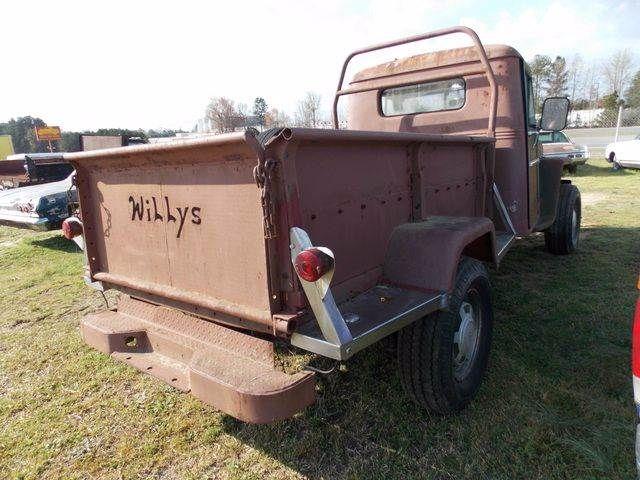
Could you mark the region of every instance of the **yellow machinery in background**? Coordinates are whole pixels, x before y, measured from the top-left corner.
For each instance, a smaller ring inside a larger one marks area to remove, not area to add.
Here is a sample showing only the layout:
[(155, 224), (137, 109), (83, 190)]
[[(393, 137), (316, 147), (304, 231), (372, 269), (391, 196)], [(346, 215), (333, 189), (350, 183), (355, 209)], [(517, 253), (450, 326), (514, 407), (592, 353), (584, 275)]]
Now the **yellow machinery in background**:
[(9, 135), (0, 135), (0, 160), (4, 160), (10, 155), (14, 154), (14, 150), (12, 141), (12, 137)]

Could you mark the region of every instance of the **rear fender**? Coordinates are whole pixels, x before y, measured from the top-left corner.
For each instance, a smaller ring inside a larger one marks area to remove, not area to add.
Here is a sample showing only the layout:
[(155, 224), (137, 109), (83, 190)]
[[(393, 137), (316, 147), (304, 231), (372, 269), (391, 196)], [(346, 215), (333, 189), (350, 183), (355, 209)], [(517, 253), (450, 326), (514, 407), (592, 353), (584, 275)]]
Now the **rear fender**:
[(390, 237), (384, 267), (384, 279), (395, 285), (418, 290), (449, 292), (453, 289), (456, 271), (461, 255), (466, 255), (479, 260), (496, 264), (495, 233), (493, 222), (485, 217), (461, 217), (433, 216), (422, 222), (404, 224), (395, 228)]

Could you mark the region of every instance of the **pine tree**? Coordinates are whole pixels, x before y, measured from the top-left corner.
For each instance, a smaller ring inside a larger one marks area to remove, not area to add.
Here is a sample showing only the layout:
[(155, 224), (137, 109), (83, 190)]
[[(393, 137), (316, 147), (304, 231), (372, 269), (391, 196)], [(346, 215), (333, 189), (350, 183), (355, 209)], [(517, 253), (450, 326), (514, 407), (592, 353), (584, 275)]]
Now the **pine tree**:
[(626, 103), (629, 107), (634, 108), (640, 108), (640, 69), (635, 75), (632, 80), (630, 87), (626, 90), (625, 97)]
[(544, 87), (549, 78), (551, 69), (551, 60), (548, 56), (542, 55), (535, 55), (532, 61), (529, 63), (530, 71), (532, 78), (536, 112), (540, 114), (544, 91), (543, 93)]
[(254, 99), (253, 115), (258, 119), (259, 125), (264, 126), (265, 124), (265, 116), (267, 112), (268, 108), (267, 103), (264, 98), (258, 97)]
[(551, 64), (550, 73), (546, 83), (547, 91), (547, 96), (552, 97), (562, 97), (567, 95), (567, 90), (569, 74), (567, 68), (566, 61), (562, 56), (557, 56)]

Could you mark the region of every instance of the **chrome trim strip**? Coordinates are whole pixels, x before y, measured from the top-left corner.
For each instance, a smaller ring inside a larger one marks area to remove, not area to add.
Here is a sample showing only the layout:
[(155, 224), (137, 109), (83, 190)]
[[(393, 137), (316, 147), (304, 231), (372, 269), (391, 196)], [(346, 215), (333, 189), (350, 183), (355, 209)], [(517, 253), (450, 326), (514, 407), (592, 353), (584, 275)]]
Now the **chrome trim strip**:
[[(299, 278), (308, 301), (314, 314), (325, 339), (329, 342), (340, 345), (352, 341), (352, 336), (347, 325), (338, 309), (330, 289), (328, 286), (322, 285), (323, 279), (318, 280), (318, 282), (308, 282)], [(299, 253), (313, 246), (307, 233), (302, 229), (293, 226), (290, 230), (290, 237), (291, 261), (293, 263)]]

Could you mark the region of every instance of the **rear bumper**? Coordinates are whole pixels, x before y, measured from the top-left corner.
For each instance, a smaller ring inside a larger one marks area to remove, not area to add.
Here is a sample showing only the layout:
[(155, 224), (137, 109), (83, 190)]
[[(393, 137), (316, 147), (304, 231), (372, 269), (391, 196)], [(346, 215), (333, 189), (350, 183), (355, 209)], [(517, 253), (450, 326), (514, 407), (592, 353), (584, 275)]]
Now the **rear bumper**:
[(569, 159), (567, 163), (573, 165), (582, 165), (586, 164), (587, 159), (583, 157), (576, 157), (578, 158)]
[(568, 154), (565, 153), (561, 154), (548, 154), (543, 157), (550, 158), (557, 158), (563, 160), (563, 166), (582, 165), (586, 163), (588, 157), (581, 153), (577, 154)]
[(0, 225), (2, 225), (41, 231), (51, 230), (53, 227), (49, 219), (45, 217), (31, 216), (30, 214), (17, 211), (15, 213), (7, 210), (0, 210)]
[(183, 391), (191, 393), (203, 401), (240, 420), (252, 423), (266, 423), (290, 417), (315, 401), (315, 380), (313, 372), (305, 372), (289, 375), (274, 368), (273, 343), (167, 308), (154, 305), (127, 297), (122, 297), (116, 310), (104, 311), (86, 316), (81, 323), (82, 336), (87, 343), (102, 352), (131, 365)]

